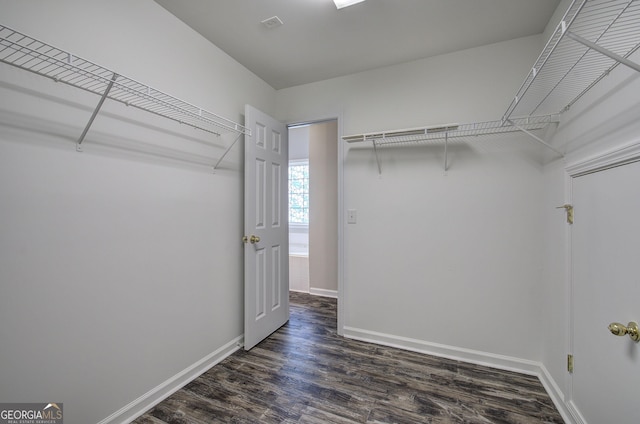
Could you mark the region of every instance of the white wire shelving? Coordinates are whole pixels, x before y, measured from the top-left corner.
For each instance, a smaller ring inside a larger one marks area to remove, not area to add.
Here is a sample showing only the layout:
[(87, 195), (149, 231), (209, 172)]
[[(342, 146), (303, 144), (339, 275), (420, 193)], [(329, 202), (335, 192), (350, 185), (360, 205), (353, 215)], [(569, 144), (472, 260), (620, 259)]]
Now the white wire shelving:
[(448, 171), (447, 145), (449, 141), (472, 138), (476, 139), (483, 136), (490, 136), (494, 137), (503, 134), (523, 132), (560, 155), (562, 154), (543, 140), (539, 135), (535, 134), (541, 130), (545, 130), (552, 124), (559, 123), (559, 115), (554, 115), (531, 116), (511, 119), (462, 124), (453, 123), (435, 126), (400, 130), (387, 131), (343, 136), (343, 140), (349, 143), (371, 142), (374, 149), (379, 174), (381, 174), (381, 166), (377, 150), (380, 147), (393, 145), (414, 144), (438, 142), (444, 142), (444, 170)]
[(394, 144), (414, 143), (451, 140), (456, 138), (471, 137), (518, 132), (525, 130), (532, 131), (546, 128), (549, 124), (558, 122), (558, 115), (545, 115), (511, 119), (510, 122), (500, 120), (462, 124), (455, 123), (418, 128), (378, 132), (344, 136), (342, 140), (351, 143), (370, 141), (375, 142), (378, 146)]
[(574, 0), (570, 6), (521, 86), (504, 115), (504, 119), (508, 119), (512, 116), (520, 116), (564, 112), (618, 65), (623, 64), (640, 72), (640, 65), (627, 59), (640, 48), (640, 0)]
[(77, 56), (0, 24), (0, 61), (19, 68), (95, 94), (101, 97), (89, 121), (77, 142), (77, 146), (79, 150), (87, 132), (105, 100), (110, 99), (160, 116), (218, 136), (224, 133), (230, 133), (250, 135), (250, 131), (242, 125), (144, 84)]
[(370, 141), (375, 151), (379, 174), (381, 169), (377, 151), (377, 147), (393, 144), (404, 144), (445, 141), (445, 171), (447, 168), (446, 149), (448, 140), (467, 137), (494, 136), (516, 132), (523, 132), (560, 156), (565, 156), (536, 133), (554, 123), (560, 122), (561, 115), (615, 68), (621, 64), (640, 72), (640, 65), (629, 59), (640, 47), (640, 0), (573, 0), (545, 47), (500, 120), (467, 124), (450, 124), (413, 129), (351, 135), (342, 138), (349, 143)]

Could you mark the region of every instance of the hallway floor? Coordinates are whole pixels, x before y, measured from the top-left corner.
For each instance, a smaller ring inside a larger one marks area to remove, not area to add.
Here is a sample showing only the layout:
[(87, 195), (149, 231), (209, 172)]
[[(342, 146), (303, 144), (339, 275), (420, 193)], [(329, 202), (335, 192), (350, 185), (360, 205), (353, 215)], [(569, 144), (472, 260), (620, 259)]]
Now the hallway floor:
[(336, 334), (336, 300), (292, 292), (290, 306), (291, 316), (289, 322), (250, 351), (237, 351), (136, 420), (134, 424), (237, 423), (462, 423), (485, 424), (564, 423), (538, 379), (534, 377), (342, 338)]

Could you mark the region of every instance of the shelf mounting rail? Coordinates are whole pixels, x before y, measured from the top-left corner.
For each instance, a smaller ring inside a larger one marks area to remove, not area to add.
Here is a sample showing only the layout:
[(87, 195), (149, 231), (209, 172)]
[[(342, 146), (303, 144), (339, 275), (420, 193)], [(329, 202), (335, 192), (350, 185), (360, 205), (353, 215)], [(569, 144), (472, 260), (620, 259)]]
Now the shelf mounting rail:
[[(77, 149), (81, 151), (83, 141), (102, 105), (107, 98), (160, 116), (218, 136), (224, 132), (235, 133), (241, 135), (250, 135), (249, 129), (237, 123), (127, 77), (89, 61), (0, 24), (0, 62), (8, 64), (98, 95), (100, 100), (77, 142)], [(235, 141), (222, 156), (224, 157), (235, 143)]]

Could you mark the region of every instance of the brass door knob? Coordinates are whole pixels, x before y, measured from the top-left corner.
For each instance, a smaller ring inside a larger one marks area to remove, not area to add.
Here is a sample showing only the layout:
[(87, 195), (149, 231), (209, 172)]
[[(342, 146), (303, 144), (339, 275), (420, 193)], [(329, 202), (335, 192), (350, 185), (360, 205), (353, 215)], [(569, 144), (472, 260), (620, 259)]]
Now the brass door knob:
[(251, 237), (245, 236), (244, 235), (242, 239), (243, 243), (249, 243), (254, 244), (260, 242), (260, 237), (253, 235), (249, 236)]
[(636, 322), (629, 322), (626, 327), (622, 323), (613, 322), (608, 327), (610, 332), (617, 336), (623, 336), (628, 334), (631, 339), (636, 342), (640, 342), (640, 330)]

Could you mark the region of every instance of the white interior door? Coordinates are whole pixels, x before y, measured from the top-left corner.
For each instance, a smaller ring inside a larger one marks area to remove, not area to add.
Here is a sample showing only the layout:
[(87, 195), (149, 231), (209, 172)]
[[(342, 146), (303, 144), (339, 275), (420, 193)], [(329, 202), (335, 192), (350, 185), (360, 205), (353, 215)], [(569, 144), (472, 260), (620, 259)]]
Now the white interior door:
[(628, 424), (640, 422), (640, 345), (627, 336), (617, 337), (609, 332), (608, 325), (613, 322), (627, 323), (640, 320), (640, 161), (574, 178), (572, 182), (572, 190), (575, 219), (572, 229), (573, 307), (573, 339), (574, 371), (572, 377), (572, 406), (587, 424), (613, 423)]
[(245, 136), (245, 238), (244, 251), (245, 285), (244, 342), (245, 350), (249, 350), (289, 320), (288, 233), (288, 135), (286, 126), (247, 104), (245, 108), (245, 126), (251, 130), (251, 136)]

